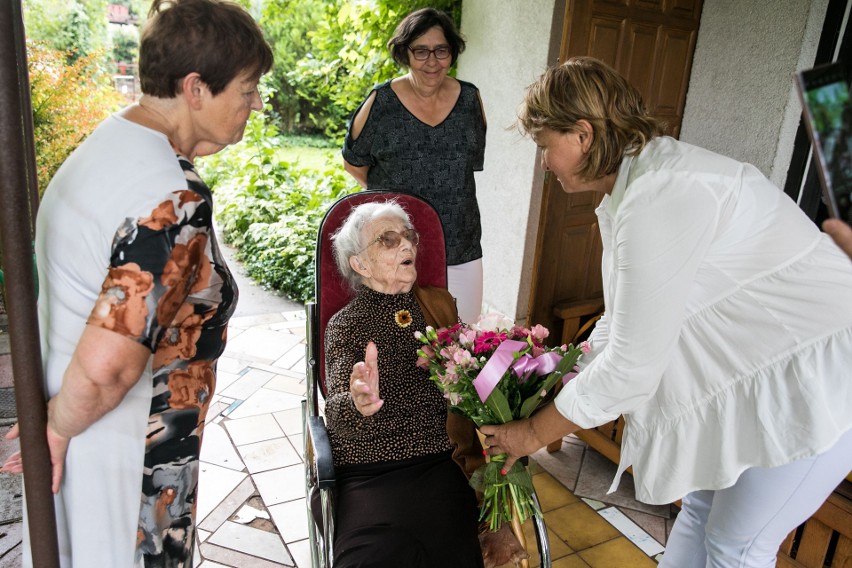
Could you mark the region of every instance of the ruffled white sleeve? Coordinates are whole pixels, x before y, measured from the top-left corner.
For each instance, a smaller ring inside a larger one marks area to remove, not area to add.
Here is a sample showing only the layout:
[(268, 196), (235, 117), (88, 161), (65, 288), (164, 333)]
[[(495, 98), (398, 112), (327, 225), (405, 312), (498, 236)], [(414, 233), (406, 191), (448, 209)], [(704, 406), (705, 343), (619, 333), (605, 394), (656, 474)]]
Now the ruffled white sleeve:
[(687, 300), (699, 266), (706, 254), (717, 230), (720, 206), (717, 197), (700, 178), (667, 171), (654, 171), (642, 175), (629, 185), (614, 218), (611, 242), (605, 242), (604, 247), (611, 247), (612, 269), (610, 276), (613, 284), (607, 306), (608, 340), (599, 355), (590, 361), (580, 374), (562, 389), (556, 400), (557, 408), (563, 416), (585, 429), (608, 422), (643, 405), (653, 396), (675, 348), (685, 314)]

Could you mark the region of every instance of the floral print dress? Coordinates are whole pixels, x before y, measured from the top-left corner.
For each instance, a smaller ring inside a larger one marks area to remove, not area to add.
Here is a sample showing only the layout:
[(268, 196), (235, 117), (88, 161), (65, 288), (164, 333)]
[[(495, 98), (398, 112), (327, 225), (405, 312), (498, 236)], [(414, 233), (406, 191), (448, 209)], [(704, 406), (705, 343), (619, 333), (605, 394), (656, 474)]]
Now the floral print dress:
[(192, 563), (200, 449), (205, 419), (216, 382), (215, 365), (225, 346), (228, 320), (235, 308), (237, 290), (232, 276), (221, 256), (212, 227), (212, 196), (188, 160), (178, 157), (186, 178), (187, 189), (173, 192), (153, 210), (138, 219), (127, 218), (114, 237), (108, 274), (87, 323), (108, 329), (139, 342), (152, 350), (151, 371), (153, 386), (141, 483), (141, 504), (138, 523), (136, 565), (159, 567), (190, 567)]

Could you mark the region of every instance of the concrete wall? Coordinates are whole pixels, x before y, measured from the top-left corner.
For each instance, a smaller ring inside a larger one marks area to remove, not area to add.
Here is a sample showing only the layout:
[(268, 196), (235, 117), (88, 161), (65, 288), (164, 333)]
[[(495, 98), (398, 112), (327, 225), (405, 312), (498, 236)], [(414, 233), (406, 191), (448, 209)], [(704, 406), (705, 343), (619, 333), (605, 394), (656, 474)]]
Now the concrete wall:
[(783, 188), (792, 153), (793, 143), (802, 109), (793, 86), (793, 74), (797, 69), (812, 67), (827, 6), (829, 0), (705, 0), (694, 57), (681, 134), (681, 139), (755, 165), (777, 185)]
[(487, 142), (484, 171), (476, 175), (478, 200), (483, 224), (484, 303), (487, 309), (494, 309), (518, 320), (526, 319), (543, 185), (543, 171), (538, 167), (536, 145), (509, 128), (513, 124), (526, 87), (550, 65), (557, 61), (562, 30), (564, 0), (464, 0), (461, 27), (468, 47), (459, 59), (458, 77), (476, 84), (480, 90), (488, 122)]

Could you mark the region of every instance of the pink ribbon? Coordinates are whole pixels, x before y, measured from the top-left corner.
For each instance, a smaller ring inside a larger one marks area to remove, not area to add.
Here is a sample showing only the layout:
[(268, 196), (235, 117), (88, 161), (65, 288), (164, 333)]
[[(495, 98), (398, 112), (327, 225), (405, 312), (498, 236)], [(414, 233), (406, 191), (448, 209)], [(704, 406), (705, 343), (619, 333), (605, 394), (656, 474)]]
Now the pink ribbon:
[(534, 358), (530, 355), (526, 354), (519, 358), (512, 366), (513, 371), (525, 382), (533, 373), (539, 376), (548, 374), (554, 371), (564, 356), (551, 351)]
[(474, 380), (473, 383), (481, 400), (485, 402), (499, 382), (502, 377), (514, 360), (514, 353), (522, 350), (528, 346), (526, 342), (511, 340), (504, 340), (497, 348), (489, 360)]
[(553, 372), (562, 359), (562, 355), (554, 352), (549, 352), (534, 358), (526, 353), (514, 362), (514, 354), (523, 350), (529, 346), (527, 342), (512, 340), (505, 340), (497, 348), (479, 374), (474, 380), (473, 384), (481, 400), (485, 402), (510, 366), (521, 380), (527, 380), (532, 373), (540, 376)]

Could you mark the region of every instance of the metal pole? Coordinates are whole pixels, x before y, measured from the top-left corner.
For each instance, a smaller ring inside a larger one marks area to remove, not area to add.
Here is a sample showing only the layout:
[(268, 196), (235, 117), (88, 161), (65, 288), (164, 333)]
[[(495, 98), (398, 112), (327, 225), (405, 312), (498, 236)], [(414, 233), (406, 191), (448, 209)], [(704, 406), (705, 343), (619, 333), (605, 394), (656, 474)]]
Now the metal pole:
[(4, 268), (6, 305), (9, 323), (12, 366), (21, 439), (29, 532), (34, 566), (41, 568), (59, 568), (54, 504), (51, 489), (51, 468), (46, 436), (46, 410), (36, 305), (35, 283), (32, 267), (32, 234), (30, 189), (37, 189), (28, 184), (27, 157), (34, 155), (32, 135), (26, 136), (24, 113), (30, 108), (28, 83), (21, 80), (27, 70), (21, 0), (0, 0), (0, 150), (0, 240)]
[(30, 199), (30, 221), (32, 234), (35, 235), (36, 218), (39, 202), (39, 193), (35, 147), (33, 114), (26, 46), (21, 0), (12, 0), (14, 19), (13, 23), (16, 27), (16, 33), (14, 41), (18, 76), (22, 119), (23, 123), (24, 145), (28, 194)]

